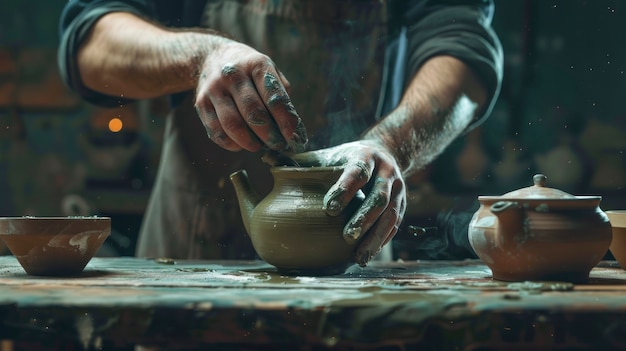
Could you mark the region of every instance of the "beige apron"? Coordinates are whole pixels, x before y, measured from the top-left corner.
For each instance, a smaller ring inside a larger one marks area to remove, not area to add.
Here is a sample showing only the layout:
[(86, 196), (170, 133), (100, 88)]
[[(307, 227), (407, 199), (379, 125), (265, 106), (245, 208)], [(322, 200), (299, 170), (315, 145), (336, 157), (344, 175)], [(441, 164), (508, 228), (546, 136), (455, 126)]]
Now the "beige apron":
[[(208, 1), (202, 19), (204, 26), (225, 32), (271, 57), (291, 83), (291, 98), (309, 133), (310, 142), (309, 149), (317, 149), (356, 139), (374, 120), (380, 89), (387, 28), (385, 2), (381, 0), (340, 1), (332, 0), (285, 1), (277, 0), (232, 0), (228, 1)], [(192, 94), (168, 116), (160, 165), (152, 195), (144, 218), (136, 255), (144, 257), (198, 258), (207, 259), (230, 258), (255, 258), (254, 251), (243, 227), (234, 191), (228, 176), (235, 170), (246, 168), (255, 187), (262, 196), (269, 192), (272, 182), (267, 165), (260, 162), (260, 155), (244, 151), (235, 153), (221, 149), (209, 140), (192, 105)]]

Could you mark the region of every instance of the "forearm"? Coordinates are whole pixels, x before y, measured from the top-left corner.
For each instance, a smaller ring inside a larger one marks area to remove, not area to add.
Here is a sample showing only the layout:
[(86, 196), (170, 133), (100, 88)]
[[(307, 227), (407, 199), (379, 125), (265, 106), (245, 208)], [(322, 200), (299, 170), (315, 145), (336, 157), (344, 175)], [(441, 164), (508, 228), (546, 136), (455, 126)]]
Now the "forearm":
[(134, 99), (151, 98), (194, 89), (198, 78), (198, 69), (207, 53), (226, 39), (218, 35), (189, 31), (172, 31), (153, 24), (132, 14), (121, 12), (114, 12), (104, 16), (95, 24), (86, 40), (81, 46), (77, 55), (78, 68), (83, 84), (90, 89), (108, 95)]
[(439, 56), (431, 59), (422, 66), (408, 86), (399, 106), (365, 134), (363, 139), (372, 139), (382, 143), (395, 157), (405, 177), (413, 173), (431, 162), (456, 138), (465, 131), (476, 115), (482, 111), (487, 99), (485, 90), (478, 78), (464, 63), (450, 56)]

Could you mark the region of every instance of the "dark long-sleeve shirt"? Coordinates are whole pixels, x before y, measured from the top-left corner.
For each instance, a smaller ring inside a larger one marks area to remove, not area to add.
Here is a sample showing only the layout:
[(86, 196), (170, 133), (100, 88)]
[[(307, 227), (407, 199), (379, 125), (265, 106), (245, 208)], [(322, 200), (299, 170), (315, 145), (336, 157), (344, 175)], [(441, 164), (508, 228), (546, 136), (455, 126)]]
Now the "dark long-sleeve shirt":
[[(499, 93), (502, 79), (502, 49), (497, 36), (490, 27), (494, 9), (493, 0), (400, 0), (389, 2), (389, 22), (392, 27), (387, 53), (386, 82), (377, 113), (382, 116), (398, 103), (406, 83), (426, 60), (433, 56), (446, 54), (458, 58), (473, 68), (485, 86), (488, 96), (487, 106), (470, 127), (478, 125), (487, 117)], [(205, 1), (197, 0), (167, 1), (131, 0), (70, 0), (62, 12), (59, 29), (60, 43), (58, 54), (59, 69), (66, 84), (88, 101), (103, 106), (118, 106), (128, 100), (104, 95), (86, 88), (82, 83), (77, 69), (76, 52), (92, 26), (99, 18), (108, 13), (119, 11), (129, 12), (172, 27), (190, 27), (199, 25), (201, 11)], [(447, 8), (465, 6), (467, 11), (452, 11)]]

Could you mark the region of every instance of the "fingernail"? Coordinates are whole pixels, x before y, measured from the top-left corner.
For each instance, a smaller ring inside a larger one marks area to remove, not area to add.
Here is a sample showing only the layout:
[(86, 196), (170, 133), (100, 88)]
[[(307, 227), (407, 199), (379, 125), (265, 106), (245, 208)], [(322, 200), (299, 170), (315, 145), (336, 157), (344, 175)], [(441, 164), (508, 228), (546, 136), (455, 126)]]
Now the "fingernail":
[(341, 205), (339, 201), (337, 200), (332, 200), (328, 202), (327, 203), (324, 209), (326, 212), (332, 215), (337, 214), (341, 211)]
[(347, 243), (352, 244), (356, 242), (360, 237), (362, 231), (360, 227), (351, 227), (344, 231), (343, 235), (344, 239)]
[(298, 121), (295, 132), (291, 135), (290, 145), (295, 152), (301, 152), (305, 151), (308, 140), (306, 129), (300, 118), (298, 116)]
[(307, 135), (306, 128), (301, 119), (299, 118), (298, 117), (298, 122), (296, 128), (296, 132), (306, 143), (307, 139)]
[(368, 262), (371, 258), (371, 251), (367, 250), (357, 255), (356, 262), (359, 266), (364, 267), (366, 267)]
[(305, 152), (307, 141), (305, 136), (304, 140), (303, 137), (297, 133), (294, 132), (289, 142), (289, 147), (295, 152)]

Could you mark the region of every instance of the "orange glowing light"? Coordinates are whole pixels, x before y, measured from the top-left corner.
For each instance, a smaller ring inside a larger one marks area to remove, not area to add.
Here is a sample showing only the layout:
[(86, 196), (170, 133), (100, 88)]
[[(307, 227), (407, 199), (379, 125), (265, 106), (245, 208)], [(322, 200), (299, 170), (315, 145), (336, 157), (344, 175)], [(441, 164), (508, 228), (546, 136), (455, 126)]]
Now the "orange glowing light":
[(121, 119), (116, 117), (109, 120), (108, 127), (110, 131), (115, 133), (121, 131), (123, 126), (123, 123)]

